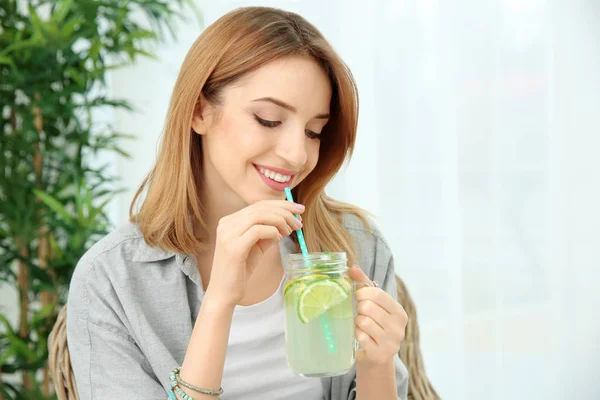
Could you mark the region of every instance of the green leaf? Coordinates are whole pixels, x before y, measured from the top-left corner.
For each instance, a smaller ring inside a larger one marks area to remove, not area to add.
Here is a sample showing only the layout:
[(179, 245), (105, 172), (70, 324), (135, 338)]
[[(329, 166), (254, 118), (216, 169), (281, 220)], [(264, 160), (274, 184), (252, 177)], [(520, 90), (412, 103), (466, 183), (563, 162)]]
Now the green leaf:
[(35, 7), (30, 3), (28, 5), (29, 10), (30, 20), (34, 29), (34, 34), (42, 35), (44, 30), (43, 22), (42, 21), (39, 16)]
[(42, 321), (49, 318), (54, 312), (56, 308), (56, 304), (50, 304), (45, 306), (36, 312), (34, 314), (30, 322), (31, 327), (32, 326), (36, 326)]
[(3, 64), (8, 65), (14, 68), (16, 68), (16, 67), (13, 61), (10, 57), (4, 56), (0, 56), (0, 64)]
[(118, 147), (111, 147), (112, 150), (118, 153), (124, 157), (125, 158), (131, 158), (131, 156), (129, 153), (122, 149)]
[(4, 326), (9, 337), (10, 336), (17, 336), (10, 323), (6, 317), (2, 314), (0, 314), (0, 321)]
[(30, 48), (41, 47), (43, 43), (43, 37), (38, 35), (33, 35), (30, 39), (17, 42), (14, 43), (9, 46), (7, 46), (4, 50), (0, 52), (0, 56), (4, 56), (8, 54), (17, 50), (24, 50)]
[(67, 221), (72, 221), (72, 217), (60, 202), (51, 196), (37, 189), (34, 189), (34, 194), (45, 204), (51, 209), (60, 215)]
[(0, 366), (4, 365), (6, 362), (14, 356), (16, 355), (16, 351), (14, 348), (10, 347), (8, 349), (4, 350), (2, 355), (0, 357)]
[(157, 36), (155, 32), (148, 30), (140, 29), (140, 30), (133, 32), (129, 35), (130, 40), (145, 39), (151, 39), (153, 40), (157, 38)]
[(91, 212), (88, 218), (89, 221), (91, 222), (95, 221), (96, 217), (101, 213), (112, 200), (112, 197), (107, 199)]
[(82, 74), (77, 70), (76, 69), (71, 67), (67, 67), (65, 70), (65, 75), (67, 75), (73, 79), (79, 86), (85, 86), (86, 82), (86, 80)]
[(60, 25), (63, 21), (71, 9), (73, 5), (73, 0), (62, 0), (59, 4), (58, 8), (54, 13), (51, 19), (52, 22), (57, 25)]
[(61, 34), (62, 38), (65, 39), (70, 39), (74, 32), (76, 27), (81, 25), (85, 23), (85, 21), (83, 18), (76, 16), (78, 17), (73, 17), (65, 23), (62, 29)]
[(49, 239), (49, 243), (52, 250), (52, 254), (57, 258), (60, 259), (64, 257), (64, 253), (61, 246), (58, 243), (55, 237), (50, 235)]

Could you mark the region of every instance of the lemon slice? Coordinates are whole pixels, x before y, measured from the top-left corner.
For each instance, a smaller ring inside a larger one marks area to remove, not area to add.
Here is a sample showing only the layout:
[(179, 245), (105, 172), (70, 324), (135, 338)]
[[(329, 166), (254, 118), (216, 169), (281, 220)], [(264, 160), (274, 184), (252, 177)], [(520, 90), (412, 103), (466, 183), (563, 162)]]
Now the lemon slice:
[(342, 285), (335, 281), (327, 279), (328, 280), (319, 280), (308, 283), (306, 287), (300, 295), (298, 302), (298, 315), (300, 320), (304, 323), (310, 322), (324, 313), (332, 307), (342, 302), (348, 298), (349, 294)]

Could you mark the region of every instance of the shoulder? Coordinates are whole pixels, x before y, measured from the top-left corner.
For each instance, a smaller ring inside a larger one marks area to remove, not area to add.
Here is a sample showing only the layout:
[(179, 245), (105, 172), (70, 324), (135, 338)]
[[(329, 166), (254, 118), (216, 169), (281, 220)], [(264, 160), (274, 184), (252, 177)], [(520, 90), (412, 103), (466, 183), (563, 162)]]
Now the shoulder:
[(70, 283), (69, 298), (68, 302), (87, 302), (92, 295), (96, 294), (103, 298), (107, 298), (112, 295), (116, 296), (120, 289), (150, 273), (151, 269), (147, 264), (167, 259), (175, 256), (175, 254), (150, 246), (146, 243), (142, 234), (137, 225), (132, 223), (126, 223), (117, 228), (94, 244), (81, 258), (76, 266)]
[(353, 213), (343, 213), (343, 224), (345, 228), (355, 240), (365, 239), (372, 242), (380, 242), (387, 247), (389, 247), (384, 237), (377, 220), (372, 216), (366, 215), (364, 219)]
[(385, 275), (389, 273), (390, 265), (393, 269), (393, 257), (392, 252), (388, 243), (384, 237), (377, 221), (372, 217), (360, 218), (358, 215), (350, 213), (343, 213), (343, 219), (344, 227), (352, 238), (357, 254), (359, 265), (371, 279), (381, 281)]
[(134, 264), (162, 260), (174, 256), (173, 253), (148, 245), (137, 225), (133, 223), (126, 223), (117, 228), (95, 243), (82, 257), (79, 261), (76, 268), (76, 273), (84, 273), (97, 267), (107, 267), (113, 269), (118, 269), (127, 264)]
[(133, 243), (142, 238), (142, 235), (136, 224), (131, 223), (127, 223), (120, 226), (106, 235), (93, 245), (84, 255), (80, 261), (84, 261), (91, 262), (104, 254), (109, 253), (117, 249), (125, 249), (130, 248)]

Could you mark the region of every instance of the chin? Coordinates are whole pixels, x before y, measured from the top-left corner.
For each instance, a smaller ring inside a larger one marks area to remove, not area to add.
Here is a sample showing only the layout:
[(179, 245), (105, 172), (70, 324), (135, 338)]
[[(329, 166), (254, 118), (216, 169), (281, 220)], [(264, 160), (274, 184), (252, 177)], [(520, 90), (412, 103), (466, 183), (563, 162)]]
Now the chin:
[(262, 191), (262, 193), (256, 193), (248, 194), (247, 196), (243, 196), (242, 199), (249, 205), (254, 204), (260, 201), (269, 200), (285, 200), (285, 192), (278, 192), (272, 191), (269, 194), (268, 191)]
[(285, 200), (286, 198), (285, 192), (282, 190), (277, 190), (269, 187), (262, 182), (260, 182), (260, 185), (254, 187), (252, 192), (247, 193), (251, 196), (247, 197), (255, 202), (263, 200)]

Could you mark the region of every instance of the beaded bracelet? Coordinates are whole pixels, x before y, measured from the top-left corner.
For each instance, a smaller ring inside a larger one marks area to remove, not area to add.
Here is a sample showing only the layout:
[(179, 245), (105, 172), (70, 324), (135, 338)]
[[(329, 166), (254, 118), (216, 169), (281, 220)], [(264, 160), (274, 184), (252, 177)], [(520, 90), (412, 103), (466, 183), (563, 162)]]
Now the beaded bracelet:
[(171, 388), (169, 392), (169, 400), (177, 400), (177, 398), (175, 394), (176, 393), (184, 400), (193, 400), (193, 398), (185, 393), (179, 386), (176, 378), (179, 372), (179, 369), (175, 369), (175, 370), (171, 372), (169, 378), (170, 378), (170, 382)]
[(169, 394), (171, 400), (171, 392), (174, 397), (176, 392), (180, 396), (185, 400), (193, 400), (193, 398), (184, 392), (179, 385), (183, 386), (187, 388), (195, 391), (199, 393), (204, 394), (215, 396), (219, 396), (224, 393), (222, 388), (216, 391), (212, 390), (199, 388), (188, 383), (182, 380), (179, 375), (180, 369), (176, 367), (170, 374), (170, 378), (171, 390)]

